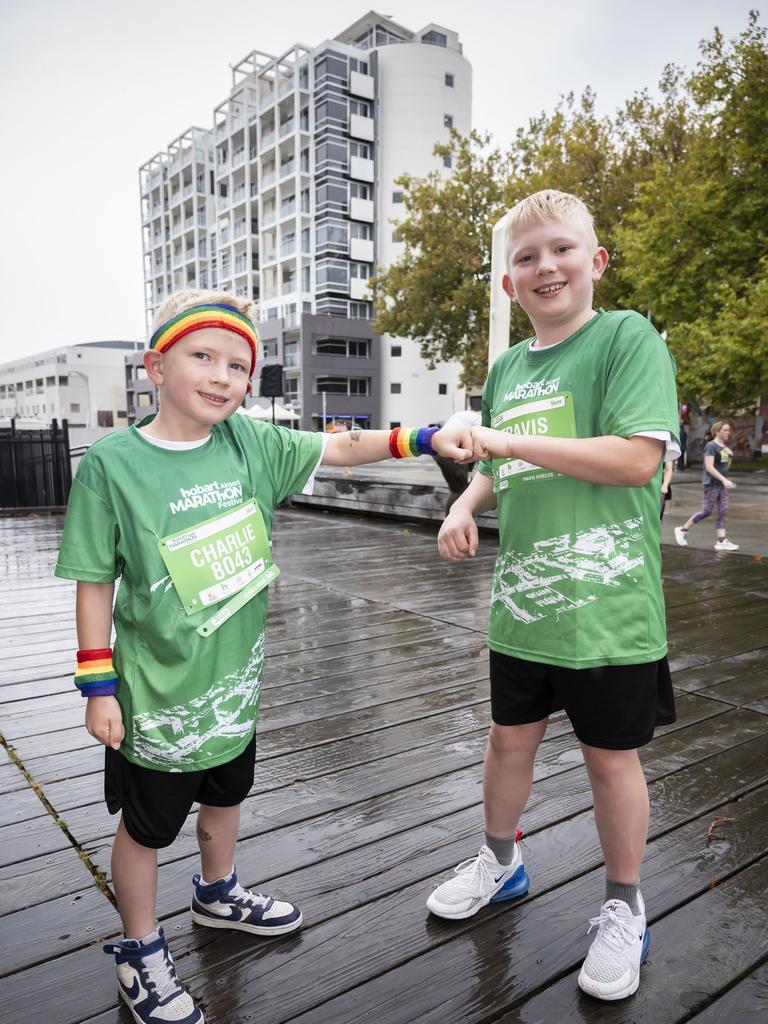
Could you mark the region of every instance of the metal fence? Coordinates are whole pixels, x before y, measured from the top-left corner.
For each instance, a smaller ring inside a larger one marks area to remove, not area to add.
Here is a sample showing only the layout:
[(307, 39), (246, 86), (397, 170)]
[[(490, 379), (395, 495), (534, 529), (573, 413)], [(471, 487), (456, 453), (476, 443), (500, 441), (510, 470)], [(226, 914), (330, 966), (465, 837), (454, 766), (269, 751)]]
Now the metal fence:
[(17, 429), (12, 419), (10, 427), (0, 427), (0, 510), (63, 507), (67, 504), (72, 478), (67, 419), (60, 425), (54, 419), (48, 429)]

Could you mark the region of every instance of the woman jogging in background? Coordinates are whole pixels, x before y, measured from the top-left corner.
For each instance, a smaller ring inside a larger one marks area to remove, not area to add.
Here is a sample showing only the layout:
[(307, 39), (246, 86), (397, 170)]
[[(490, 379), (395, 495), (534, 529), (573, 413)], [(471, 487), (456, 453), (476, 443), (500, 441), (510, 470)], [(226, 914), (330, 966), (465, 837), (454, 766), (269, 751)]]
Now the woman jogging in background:
[(712, 425), (711, 432), (713, 439), (704, 446), (703, 491), (703, 501), (701, 510), (694, 515), (681, 527), (675, 527), (675, 539), (680, 546), (687, 546), (687, 531), (694, 525), (715, 512), (717, 538), (714, 548), (719, 551), (736, 551), (739, 546), (729, 541), (726, 536), (726, 523), (730, 490), (737, 486), (729, 478), (733, 454), (728, 446), (731, 436), (731, 424), (725, 421), (717, 421)]

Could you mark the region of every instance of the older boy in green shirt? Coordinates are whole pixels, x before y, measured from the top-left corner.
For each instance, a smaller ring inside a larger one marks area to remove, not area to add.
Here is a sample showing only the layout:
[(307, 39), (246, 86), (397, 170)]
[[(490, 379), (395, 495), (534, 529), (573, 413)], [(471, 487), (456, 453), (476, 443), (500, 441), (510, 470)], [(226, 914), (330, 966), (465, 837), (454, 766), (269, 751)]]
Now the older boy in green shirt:
[(468, 490), (456, 501), (439, 534), (441, 555), (455, 561), (475, 553), (479, 541), (474, 516), (498, 505), (500, 549), (494, 574), (489, 629), (492, 723), (485, 763), (484, 792), (486, 839), (477, 857), (463, 865), (427, 899), (432, 913), (452, 919), (469, 917), (486, 904), (513, 898), (527, 891), (528, 880), (515, 836), (532, 784), (534, 758), (552, 712), (565, 707), (581, 745), (593, 791), (596, 823), (607, 867), (605, 902), (590, 926), (598, 931), (578, 978), (581, 989), (600, 999), (620, 999), (636, 991), (649, 937), (638, 883), (648, 824), (648, 796), (637, 748), (651, 740), (655, 725), (674, 721), (660, 574), (658, 497), (662, 458), (677, 458), (677, 409), (672, 358), (652, 325), (636, 313), (592, 309), (593, 288), (607, 266), (608, 253), (598, 244), (589, 210), (575, 197), (548, 189), (524, 199), (509, 213), (505, 292), (527, 312), (536, 336), (509, 349), (492, 365), (483, 395), (483, 427), (473, 429), (476, 456), (484, 461)]
[[(317, 464), (349, 465), (424, 453), (471, 459), (472, 443), (468, 428), (350, 432), (332, 437), (280, 428), (235, 414), (249, 388), (256, 360), (257, 338), (247, 303), (227, 294), (184, 292), (172, 296), (158, 312), (144, 366), (160, 393), (160, 413), (94, 444), (82, 460), (71, 493), (56, 574), (77, 581), (78, 687), (87, 699), (85, 726), (105, 747), (105, 796), (110, 813), (122, 812), (112, 854), (112, 877), (126, 938), (104, 948), (116, 958), (119, 993), (139, 1024), (200, 1024), (204, 1016), (179, 981), (161, 928), (156, 928), (157, 850), (173, 843), (195, 801), (202, 873), (193, 879), (192, 916), (202, 926), (240, 929), (256, 935), (279, 935), (300, 928), (303, 916), (294, 905), (241, 887), (233, 863), (241, 805), (252, 784), (263, 661), (268, 585), (280, 572), (271, 560), (270, 539), (274, 509), (288, 494), (310, 489)], [(114, 582), (121, 578), (114, 610), (115, 650), (109, 648)]]

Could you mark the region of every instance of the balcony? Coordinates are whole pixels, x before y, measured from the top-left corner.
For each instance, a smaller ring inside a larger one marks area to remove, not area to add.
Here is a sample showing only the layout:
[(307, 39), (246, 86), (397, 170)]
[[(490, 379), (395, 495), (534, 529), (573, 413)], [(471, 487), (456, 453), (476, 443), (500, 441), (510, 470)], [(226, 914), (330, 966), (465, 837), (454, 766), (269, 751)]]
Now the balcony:
[(277, 218), (277, 214), (274, 208), (270, 210), (265, 210), (262, 219), (262, 227), (266, 227), (274, 223)]
[(370, 182), (374, 182), (374, 163), (372, 160), (360, 157), (352, 156), (350, 162), (350, 176), (355, 179)]
[(350, 241), (350, 256), (352, 260), (362, 262), (372, 263), (374, 259), (374, 245), (373, 240), (368, 239), (352, 238)]
[(295, 160), (291, 160), (287, 162), (282, 164), (280, 168), (280, 176), (281, 180), (284, 178), (294, 174), (295, 172)]
[(355, 220), (371, 223), (374, 221), (374, 204), (372, 200), (368, 200), (352, 197), (350, 201), (350, 217)]
[(269, 187), (275, 183), (276, 179), (276, 173), (274, 169), (262, 175), (261, 182), (261, 186), (264, 190)]
[(375, 94), (375, 82), (373, 76), (362, 74), (358, 72), (352, 71), (349, 77), (349, 91), (353, 95), (372, 100)]
[(183, 196), (186, 197), (192, 194), (194, 190), (194, 184), (190, 183), (185, 185), (183, 191)]
[(240, 149), (234, 152), (232, 160), (232, 166), (237, 167), (244, 163), (245, 159), (245, 153), (244, 149)]
[(373, 141), (375, 137), (374, 128), (374, 122), (372, 118), (359, 115), (360, 114), (350, 114), (349, 132), (352, 137), (368, 141)]
[(283, 242), (280, 247), (280, 256), (283, 258), (294, 255), (296, 252), (296, 242), (295, 238)]
[(281, 203), (280, 210), (280, 216), (281, 220), (287, 217), (295, 215), (296, 211), (296, 204), (295, 199), (293, 201)]
[(276, 136), (273, 129), (262, 135), (262, 139), (261, 142), (262, 146), (262, 150), (270, 147), (275, 144)]
[(295, 128), (295, 119), (291, 117), (291, 119), (281, 124), (279, 130), (279, 135), (281, 139), (285, 137), (293, 132)]

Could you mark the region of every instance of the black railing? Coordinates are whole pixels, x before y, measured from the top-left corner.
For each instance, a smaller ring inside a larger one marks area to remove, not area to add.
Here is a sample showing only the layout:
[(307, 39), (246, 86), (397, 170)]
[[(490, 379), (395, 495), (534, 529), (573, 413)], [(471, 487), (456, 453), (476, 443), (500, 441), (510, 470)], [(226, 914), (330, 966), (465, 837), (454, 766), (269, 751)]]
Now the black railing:
[(55, 419), (45, 429), (17, 429), (13, 419), (9, 427), (0, 427), (0, 510), (63, 507), (67, 502), (72, 480), (69, 444), (68, 424), (65, 418), (60, 427)]

